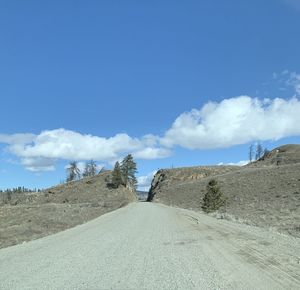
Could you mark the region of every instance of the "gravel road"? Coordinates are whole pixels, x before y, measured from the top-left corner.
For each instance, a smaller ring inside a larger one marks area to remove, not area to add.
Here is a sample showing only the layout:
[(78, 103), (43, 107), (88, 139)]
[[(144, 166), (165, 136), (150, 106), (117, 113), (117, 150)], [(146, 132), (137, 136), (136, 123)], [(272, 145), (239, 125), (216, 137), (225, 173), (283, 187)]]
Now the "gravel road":
[(0, 250), (0, 289), (142, 289), (300, 289), (300, 240), (260, 229), (223, 220), (219, 220), (192, 211), (151, 203), (134, 203), (87, 223), (66, 231), (34, 241)]

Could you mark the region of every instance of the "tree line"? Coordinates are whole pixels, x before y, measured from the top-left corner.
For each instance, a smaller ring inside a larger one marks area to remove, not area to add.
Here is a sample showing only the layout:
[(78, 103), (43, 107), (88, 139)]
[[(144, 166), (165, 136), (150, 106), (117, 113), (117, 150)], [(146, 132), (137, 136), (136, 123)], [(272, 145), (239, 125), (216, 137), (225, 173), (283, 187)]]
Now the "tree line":
[[(111, 188), (117, 188), (121, 185), (126, 187), (130, 187), (135, 189), (137, 185), (137, 180), (135, 176), (137, 172), (137, 166), (131, 154), (128, 154), (121, 162), (117, 161), (114, 166), (111, 176), (107, 180), (107, 186)], [(93, 160), (86, 162), (85, 167), (82, 174), (81, 171), (78, 167), (78, 161), (71, 161), (68, 166), (66, 170), (67, 172), (67, 176), (66, 181), (69, 182), (80, 179), (83, 177), (89, 177), (97, 175), (97, 165)], [(99, 174), (105, 171), (104, 166), (98, 173)]]
[[(69, 165), (66, 170), (67, 172), (67, 176), (66, 181), (68, 182), (81, 179), (83, 177), (91, 177), (97, 175), (97, 165), (95, 161), (94, 160), (90, 160), (85, 163), (85, 166), (82, 174), (81, 171), (78, 167), (78, 162), (76, 161), (71, 161), (69, 164)], [(104, 166), (98, 173), (98, 174), (104, 171), (106, 171), (105, 170)]]
[(0, 189), (0, 193), (8, 192), (15, 193), (23, 193), (30, 192), (28, 193), (33, 192), (40, 192), (41, 190), (36, 188), (32, 189), (27, 188), (23, 186), (21, 186), (15, 188), (11, 188), (3, 189), (5, 190)]

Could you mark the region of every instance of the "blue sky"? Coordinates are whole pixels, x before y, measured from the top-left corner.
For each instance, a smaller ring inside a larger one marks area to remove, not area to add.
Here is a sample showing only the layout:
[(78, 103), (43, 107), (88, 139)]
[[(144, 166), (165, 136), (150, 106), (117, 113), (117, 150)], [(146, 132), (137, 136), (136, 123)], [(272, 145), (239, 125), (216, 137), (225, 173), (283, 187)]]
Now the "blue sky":
[[(299, 143), (300, 89), (300, 4), (299, 0), (229, 1), (125, 1), (0, 1), (0, 93), (1, 101), (0, 128), (0, 188), (22, 185), (30, 187), (47, 187), (65, 179), (65, 166), (73, 159), (83, 162), (87, 159), (93, 158), (108, 168), (127, 153), (133, 153), (138, 164), (139, 176), (146, 176), (158, 168), (236, 162), (247, 159), (247, 151), (250, 143), (261, 141), (265, 147), (272, 148), (285, 143)], [(141, 184), (149, 183), (149, 178), (143, 178)]]

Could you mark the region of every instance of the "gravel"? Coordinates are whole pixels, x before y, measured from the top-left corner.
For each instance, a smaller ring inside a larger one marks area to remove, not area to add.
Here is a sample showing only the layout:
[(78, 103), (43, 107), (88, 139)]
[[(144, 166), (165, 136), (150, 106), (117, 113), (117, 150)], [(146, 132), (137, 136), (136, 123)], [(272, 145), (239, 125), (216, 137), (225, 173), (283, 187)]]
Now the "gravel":
[(59, 233), (30, 242), (0, 250), (0, 289), (300, 289), (300, 239), (266, 231), (258, 228), (238, 224), (224, 220), (220, 220), (195, 212), (163, 205), (142, 202), (132, 203), (125, 207), (107, 214), (87, 223)]

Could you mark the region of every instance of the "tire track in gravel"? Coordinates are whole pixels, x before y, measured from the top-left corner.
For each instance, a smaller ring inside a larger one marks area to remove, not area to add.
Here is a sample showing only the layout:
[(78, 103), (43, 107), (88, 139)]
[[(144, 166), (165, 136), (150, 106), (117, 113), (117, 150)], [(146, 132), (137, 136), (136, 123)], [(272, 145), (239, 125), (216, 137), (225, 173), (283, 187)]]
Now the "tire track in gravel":
[(123, 208), (102, 216), (83, 225), (34, 241), (0, 250), (0, 289), (140, 289), (300, 289), (300, 268), (298, 262), (300, 251), (300, 240), (260, 229), (210, 217), (196, 212), (153, 203), (133, 203)]

